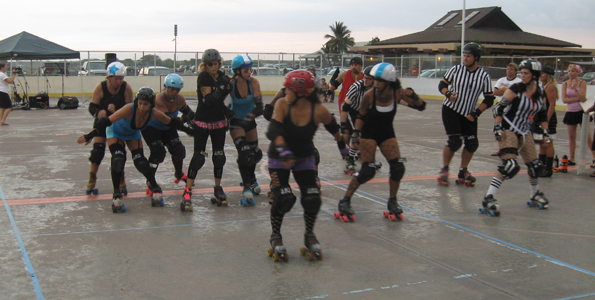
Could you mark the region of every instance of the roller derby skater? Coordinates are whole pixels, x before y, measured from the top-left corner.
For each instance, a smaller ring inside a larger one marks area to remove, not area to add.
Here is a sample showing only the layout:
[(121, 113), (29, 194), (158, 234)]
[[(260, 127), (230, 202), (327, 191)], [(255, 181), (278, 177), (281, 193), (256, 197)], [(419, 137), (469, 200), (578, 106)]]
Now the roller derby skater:
[[(442, 120), (448, 139), (444, 148), (442, 158), (443, 168), (439, 171), (438, 184), (448, 186), (448, 168), (456, 152), (462, 147), (460, 169), (467, 168), (474, 154), (479, 146), (477, 135), (478, 117), (487, 109), (493, 105), (495, 99), (489, 74), (477, 66), (483, 50), (479, 44), (471, 42), (463, 46), (463, 65), (455, 65), (448, 70), (438, 85), (439, 92), (445, 96), (442, 106)], [(476, 108), (478, 99), (483, 93), (484, 101)]]
[(283, 245), (282, 236), (279, 234), (272, 233), (270, 238), (270, 242), (271, 246), (267, 252), (274, 262), (282, 261), (287, 262), (289, 258), (289, 256), (287, 253), (286, 247)]
[(470, 187), (475, 186), (476, 178), (472, 176), (472, 174), (466, 169), (468, 168), (460, 168), (458, 175), (458, 179), (454, 182), (457, 184), (464, 185), (468, 187)]
[[(94, 117), (94, 125), (100, 118), (108, 117), (116, 111), (123, 107), (124, 105), (133, 101), (133, 91), (130, 85), (124, 79), (126, 72), (125, 66), (119, 62), (112, 62), (107, 67), (108, 74), (107, 78), (96, 86), (93, 92), (92, 98), (89, 105), (89, 113)], [(86, 192), (87, 195), (97, 195), (99, 191), (95, 187), (99, 167), (104, 157), (106, 144), (106, 136), (105, 132), (98, 132), (93, 141), (93, 148), (91, 151), (89, 159), (90, 163), (90, 176)]]
[(306, 232), (304, 236), (304, 241), (305, 247), (300, 248), (300, 254), (310, 261), (317, 260), (323, 260), (323, 255), (321, 247), (314, 233), (312, 232)]
[(494, 197), (496, 193), (506, 179), (511, 179), (520, 171), (520, 166), (516, 160), (519, 154), (527, 166), (531, 192), (528, 206), (543, 209), (549, 207), (549, 202), (539, 188), (538, 175), (543, 167), (543, 163), (538, 158), (531, 129), (532, 120), (540, 123), (543, 133), (544, 143), (547, 144), (550, 139), (548, 132), (548, 122), (546, 104), (543, 97), (542, 91), (537, 82), (541, 74), (541, 64), (533, 59), (522, 60), (519, 66), (522, 81), (506, 90), (496, 113), (494, 133), (499, 145), (499, 154), (502, 161), (493, 179), (480, 208), (480, 213), (486, 213), (490, 216), (500, 216), (499, 208)]
[(224, 189), (220, 186), (214, 186), (214, 197), (211, 198), (211, 203), (213, 204), (217, 204), (217, 206), (227, 206), (228, 204), (227, 197), (223, 190)]
[(111, 165), (112, 181), (114, 191), (114, 195), (120, 195), (120, 201), (115, 201), (113, 212), (117, 212), (121, 199), (120, 185), (124, 170), (124, 166), (126, 162), (126, 145), (131, 152), (134, 164), (138, 171), (143, 174), (149, 183), (149, 186), (153, 195), (152, 204), (162, 202), (161, 195), (161, 190), (156, 181), (155, 177), (143, 152), (140, 130), (146, 127), (150, 120), (155, 119), (191, 134), (193, 132), (182, 125), (184, 124), (177, 118), (170, 118), (161, 112), (153, 109), (155, 101), (155, 93), (151, 88), (143, 87), (137, 93), (134, 102), (126, 105), (109, 117), (102, 118), (96, 122), (94, 130), (89, 133), (78, 138), (77, 143), (89, 143), (99, 132), (106, 131), (107, 143), (112, 155)]
[[(557, 131), (557, 117), (555, 111), (556, 102), (559, 94), (556, 81), (554, 77), (555, 72), (553, 68), (549, 66), (543, 66), (540, 79), (543, 89), (543, 95), (545, 99), (548, 119), (548, 133), (552, 139), (549, 141), (553, 140)], [(554, 170), (555, 152), (554, 143), (544, 143), (542, 139), (539, 144), (539, 158), (545, 166), (542, 172), (540, 172), (539, 177), (552, 177)], [(543, 135), (543, 129), (538, 126), (541, 125), (534, 121), (532, 131)]]
[(281, 226), (285, 214), (291, 210), (297, 199), (288, 183), (291, 172), (300, 189), (301, 202), (304, 212), (306, 238), (306, 246), (321, 257), (320, 246), (313, 232), (314, 226), (321, 203), (320, 192), (316, 182), (316, 158), (313, 137), (318, 128), (320, 123), (324, 124), (328, 132), (332, 134), (336, 141), (342, 157), (347, 155), (349, 150), (340, 133), (338, 124), (326, 107), (322, 105), (316, 92), (314, 78), (310, 72), (300, 70), (289, 72), (285, 77), (286, 97), (277, 100), (266, 135), (271, 142), (268, 150), (271, 187), (274, 197), (270, 210), (272, 231), (271, 242), (272, 249), (284, 249), (280, 247)]
[(92, 172), (90, 172), (89, 183), (88, 181), (86, 193), (88, 195), (98, 195), (98, 189), (95, 188), (97, 178), (96, 173)]
[[(177, 184), (181, 181), (187, 182), (187, 177), (183, 170), (183, 161), (186, 156), (186, 151), (185, 147), (180, 140), (177, 130), (168, 126), (157, 120), (152, 120), (146, 128), (141, 131), (143, 137), (150, 150), (150, 154), (148, 160), (155, 175), (159, 166), (164, 160), (168, 151), (170, 153), (172, 162), (174, 167), (174, 183)], [(180, 75), (173, 73), (166, 76), (164, 80), (163, 92), (156, 95), (155, 104), (155, 109), (160, 111), (171, 118), (178, 118), (179, 111), (183, 113), (182, 120), (187, 121), (194, 119), (194, 113), (187, 104), (184, 96), (179, 93), (184, 86), (184, 82)], [(147, 193), (150, 194), (150, 189), (147, 189)]]
[(390, 197), (388, 200), (387, 207), (387, 211), (384, 211), (383, 214), (384, 217), (387, 218), (392, 221), (396, 221), (397, 220), (402, 221), (403, 219), (403, 211), (402, 207), (398, 204), (397, 200), (395, 195), (395, 197)]
[(390, 63), (381, 63), (372, 67), (368, 75), (374, 79), (373, 88), (364, 94), (358, 113), (351, 139), (354, 148), (359, 148), (361, 155), (361, 168), (352, 178), (343, 199), (339, 203), (339, 212), (335, 214), (336, 219), (340, 217), (343, 222), (355, 220), (350, 204), (350, 200), (361, 184), (366, 183), (374, 177), (377, 169), (382, 165), (375, 162), (375, 156), (377, 147), (388, 162), (390, 177), (389, 181), (390, 197), (396, 197), (400, 184), (405, 172), (405, 165), (406, 159), (401, 157), (393, 125), (398, 103), (404, 101), (414, 108), (423, 111), (426, 105), (412, 89), (402, 89), (397, 76), (397, 69)]
[[(207, 158), (206, 145), (210, 137), (212, 148), (212, 158), (214, 177), (214, 196), (211, 201), (219, 206), (227, 205), (227, 199), (221, 186), (221, 181), (223, 174), (223, 168), (226, 162), (226, 156), (224, 150), (228, 120), (232, 118), (234, 113), (223, 102), (231, 90), (231, 79), (220, 70), (223, 65), (220, 53), (215, 49), (208, 49), (203, 52), (197, 80), (197, 92), (198, 104), (195, 110), (194, 119), (190, 122), (194, 130), (194, 152), (188, 168), (186, 184), (186, 189), (191, 191), (198, 173), (205, 163)], [(190, 200), (191, 194), (185, 194), (182, 203)]]
[(350, 200), (351, 201), (350, 197), (345, 196), (342, 200), (339, 201), (338, 208), (338, 212), (335, 212), (334, 215), (335, 219), (341, 219), (342, 222), (354, 222), (355, 220), (355, 213), (351, 206)]

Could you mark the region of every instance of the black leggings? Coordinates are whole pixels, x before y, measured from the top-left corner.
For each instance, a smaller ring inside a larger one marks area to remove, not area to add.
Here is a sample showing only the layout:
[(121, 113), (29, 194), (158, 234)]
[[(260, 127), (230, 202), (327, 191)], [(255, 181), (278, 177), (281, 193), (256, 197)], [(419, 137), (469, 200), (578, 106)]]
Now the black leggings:
[(217, 163), (216, 160), (221, 159), (220, 155), (224, 155), (224, 150), (226, 135), (227, 128), (215, 129), (211, 130), (202, 128), (194, 127), (194, 152), (193, 157), (206, 151), (206, 144), (210, 135), (212, 146), (212, 158), (214, 165), (214, 178), (222, 178), (223, 166), (221, 163)]

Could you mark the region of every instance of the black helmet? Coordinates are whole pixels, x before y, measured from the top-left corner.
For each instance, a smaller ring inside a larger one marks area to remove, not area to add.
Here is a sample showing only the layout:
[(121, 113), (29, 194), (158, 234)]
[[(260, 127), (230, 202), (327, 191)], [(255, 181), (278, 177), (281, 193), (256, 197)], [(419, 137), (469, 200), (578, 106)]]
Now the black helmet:
[(470, 42), (470, 43), (465, 44), (463, 48), (463, 53), (471, 54), (478, 60), (480, 59), (482, 50), (480, 45), (474, 42)]
[(351, 58), (351, 59), (349, 63), (349, 65), (356, 64), (363, 65), (363, 59), (362, 61), (361, 57), (355, 57)]
[(365, 68), (364, 71), (364, 75), (367, 76), (373, 76), (371, 75), (370, 75), (371, 69), (372, 71), (373, 66), (369, 66)]
[(202, 60), (203, 62), (208, 61), (222, 61), (222, 58), (218, 50), (214, 49), (208, 49), (204, 51), (202, 55)]
[(135, 105), (138, 105), (137, 99), (148, 101), (153, 109), (154, 106), (155, 108), (155, 103), (156, 95), (153, 89), (149, 87), (141, 87), (137, 92), (135, 98)]
[(553, 76), (555, 73), (554, 69), (550, 66), (546, 66), (548, 65), (542, 67), (542, 72)]
[(541, 74), (542, 69), (541, 65), (537, 60), (533, 59), (524, 59), (519, 65), (519, 70), (526, 69), (530, 71), (534, 77), (535, 77), (539, 78)]

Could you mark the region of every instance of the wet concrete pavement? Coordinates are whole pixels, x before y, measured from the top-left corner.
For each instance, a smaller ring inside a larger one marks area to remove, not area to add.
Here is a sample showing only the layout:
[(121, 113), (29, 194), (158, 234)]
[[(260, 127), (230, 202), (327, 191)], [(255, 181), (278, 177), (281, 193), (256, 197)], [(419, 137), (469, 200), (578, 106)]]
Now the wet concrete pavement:
[[(480, 146), (469, 169), (478, 179), (476, 187), (450, 186), (438, 186), (436, 180), (445, 138), (440, 116), (440, 101), (430, 101), (424, 113), (400, 106), (395, 125), (401, 152), (407, 159), (407, 170), (398, 195), (400, 203), (405, 207), (404, 222), (392, 222), (382, 217), (388, 195), (388, 165), (378, 152), (377, 159), (384, 164), (373, 180), (362, 186), (352, 201), (358, 217), (355, 223), (343, 223), (332, 217), (351, 177), (343, 173), (344, 163), (331, 136), (321, 126), (315, 142), (321, 154), (320, 175), (323, 187), (323, 204), (314, 230), (323, 247), (324, 260), (309, 262), (298, 253), (303, 244), (304, 221), (299, 200), (284, 220), (282, 234), (290, 257), (288, 263), (274, 263), (266, 254), (270, 232), (267, 157), (257, 166), (257, 177), (263, 191), (252, 208), (239, 205), (241, 179), (236, 164), (237, 153), (229, 136), (226, 145), (227, 162), (222, 183), (231, 203), (229, 207), (212, 206), (212, 164), (209, 158), (197, 178), (193, 198), (195, 212), (181, 212), (179, 207), (183, 186), (173, 183), (173, 168), (169, 155), (159, 169), (157, 179), (164, 190), (166, 207), (152, 207), (144, 191), (144, 178), (136, 171), (129, 154), (126, 169), (129, 196), (124, 199), (128, 212), (121, 214), (111, 213), (111, 184), (108, 166), (111, 157), (108, 150), (98, 175), (99, 196), (85, 196), (89, 167), (88, 157), (91, 147), (76, 144), (76, 137), (89, 131), (92, 123), (86, 107), (73, 110), (13, 110), (8, 119), (10, 125), (0, 127), (0, 187), (3, 209), (0, 213), (0, 289), (3, 299), (398, 299), (573, 299), (595, 297), (595, 220), (593, 216), (593, 178), (574, 172), (540, 180), (540, 185), (551, 202), (549, 210), (528, 209), (529, 187), (525, 165), (517, 177), (504, 183), (497, 196), (503, 214), (499, 217), (488, 217), (477, 212), (499, 160), (489, 155), (497, 149), (491, 133), (492, 121), (487, 112), (480, 119)], [(568, 152), (566, 127), (560, 123), (555, 143), (560, 155)], [(259, 117), (258, 126), (261, 148), (267, 149), (266, 121)], [(182, 134), (181, 138), (187, 149), (186, 168), (193, 150), (192, 139)], [(455, 171), (461, 159), (457, 153), (450, 169)], [(338, 114), (337, 103), (327, 103), (327, 108)]]

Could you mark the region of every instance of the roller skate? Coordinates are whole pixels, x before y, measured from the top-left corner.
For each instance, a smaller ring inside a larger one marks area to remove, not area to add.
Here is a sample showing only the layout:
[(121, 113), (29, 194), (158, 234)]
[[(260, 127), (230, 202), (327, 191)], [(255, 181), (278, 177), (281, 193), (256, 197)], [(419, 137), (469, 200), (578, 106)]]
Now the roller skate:
[(121, 193), (125, 196), (127, 196), (128, 193), (126, 184), (125, 179), (125, 172), (122, 172), (122, 175), (119, 187)]
[[(253, 179), (251, 185), (250, 183), (249, 187), (253, 195), (258, 195), (261, 193), (261, 189), (256, 179)], [(244, 183), (242, 182), (240, 182), (240, 186), (243, 187), (244, 187)]]
[(126, 212), (126, 208), (123, 202), (122, 201), (122, 194), (118, 191), (113, 194), (113, 202), (111, 208), (112, 206), (112, 211), (113, 213), (122, 212), (122, 213)]
[(482, 207), (478, 209), (481, 214), (486, 214), (493, 217), (494, 216), (499, 216), (500, 214), (499, 205), (497, 204), (497, 200), (492, 197), (494, 196), (490, 194), (485, 196), (483, 201), (482, 202)]
[(267, 251), (268, 256), (271, 257), (274, 262), (278, 262), (278, 261), (282, 260), (286, 262), (288, 261), (289, 256), (287, 253), (285, 246), (283, 244), (282, 237), (280, 234), (276, 234), (272, 233), (270, 238), (270, 242), (271, 246)]
[(541, 178), (545, 178), (552, 177), (554, 171), (553, 170), (553, 169), (544, 168), (538, 173), (538, 177)]
[(389, 220), (394, 221), (398, 220), (401, 221), (404, 219), (403, 216), (403, 211), (402, 207), (398, 204), (397, 200), (395, 195), (395, 197), (391, 197), (388, 199), (387, 208), (388, 211), (384, 211), (383, 213), (383, 217), (385, 218), (389, 218)]
[(305, 242), (305, 247), (300, 248), (300, 254), (307, 257), (305, 258), (311, 261), (316, 259), (321, 260), (323, 259), (323, 254), (321, 250), (321, 246), (318, 241), (314, 233), (312, 232), (306, 232), (304, 238)]
[(539, 209), (545, 209), (549, 208), (549, 202), (547, 198), (545, 198), (544, 193), (539, 191), (537, 191), (527, 204), (528, 207), (535, 207)]
[(339, 219), (340, 218), (342, 222), (354, 222), (355, 220), (355, 213), (350, 204), (350, 199), (347, 197), (345, 197), (339, 202), (338, 207), (339, 212), (335, 212), (334, 215), (335, 219)]
[(221, 186), (214, 186), (214, 197), (211, 198), (211, 203), (213, 204), (217, 204), (217, 206), (223, 206), (221, 205), (227, 206), (228, 204), (227, 198), (225, 192), (224, 194), (223, 190)]
[(191, 201), (192, 191), (191, 189), (185, 188), (183, 194), (183, 198), (181, 204), (180, 202), (180, 207), (181, 211), (185, 211), (192, 212), (193, 210), (193, 205)]
[(243, 198), (240, 199), (240, 204), (243, 206), (253, 206), (255, 205), (255, 201), (254, 201), (252, 192), (250, 188), (245, 188), (243, 192)]
[(476, 178), (472, 176), (470, 172), (468, 172), (467, 168), (460, 168), (458, 175), (458, 179), (454, 182), (458, 185), (459, 184), (469, 187), (475, 186), (476, 180)]
[(147, 187), (145, 191), (148, 196), (152, 197), (153, 195), (153, 194), (149, 180), (148, 182), (147, 180), (146, 185)]
[(345, 174), (353, 175), (355, 172), (356, 171), (355, 158), (351, 156), (348, 156), (346, 159), (347, 163), (345, 168), (344, 173)]
[(175, 185), (176, 184), (179, 184), (181, 180), (182, 181), (187, 182), (187, 175), (182, 170), (182, 175), (179, 179), (177, 176), (174, 180)]
[(153, 207), (160, 206), (160, 207), (164, 206), (164, 202), (162, 194), (162, 190), (160, 186), (156, 184), (153, 186), (149, 184), (149, 188), (151, 189), (151, 204)]
[(90, 172), (89, 182), (88, 182), (87, 186), (86, 195), (98, 195), (98, 189), (95, 188), (97, 177), (96, 178), (96, 173)]
[(440, 171), (439, 173), (439, 177), (437, 179), (439, 184), (444, 186), (448, 186), (449, 184), (448, 178), (449, 174), (448, 166), (444, 166)]

